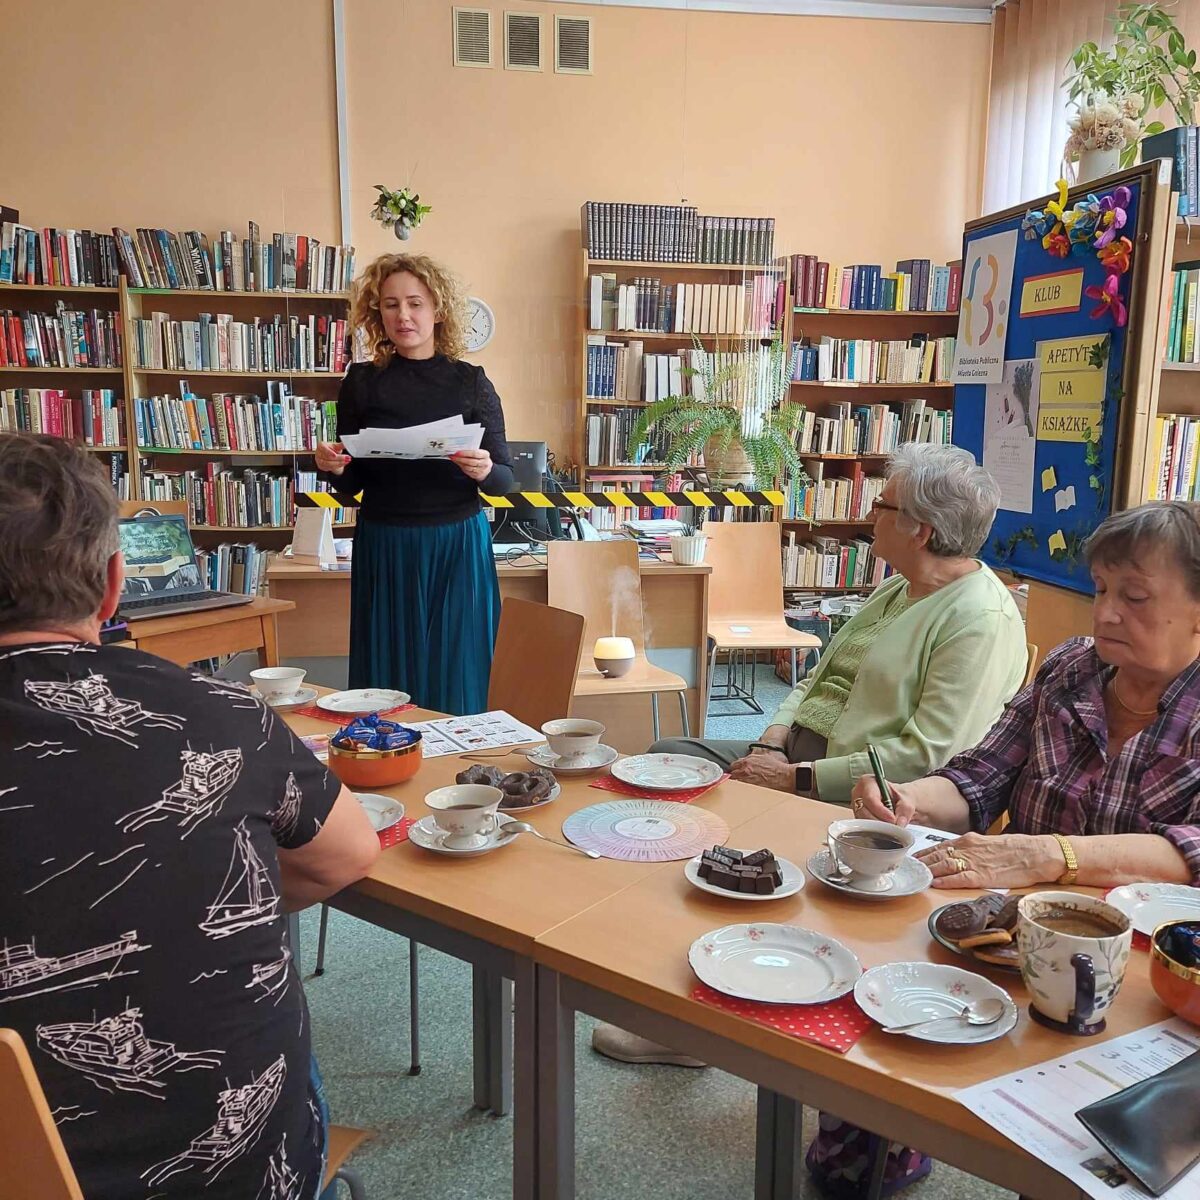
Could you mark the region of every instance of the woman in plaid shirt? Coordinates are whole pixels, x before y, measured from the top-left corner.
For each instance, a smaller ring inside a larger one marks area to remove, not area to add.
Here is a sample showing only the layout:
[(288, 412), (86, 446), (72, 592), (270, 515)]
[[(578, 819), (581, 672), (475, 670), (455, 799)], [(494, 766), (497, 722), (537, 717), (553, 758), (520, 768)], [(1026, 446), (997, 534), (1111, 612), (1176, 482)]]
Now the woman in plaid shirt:
[[(1092, 638), (1074, 638), (1057, 648), (980, 744), (920, 781), (891, 785), (897, 803), (894, 817), (882, 804), (875, 780), (864, 775), (853, 788), (852, 805), (857, 814), (904, 825), (910, 821), (956, 831), (974, 831), (923, 854), (937, 888), (1019, 887), (1054, 882), (1104, 887), (1145, 880), (1200, 884), (1200, 504), (1171, 502), (1146, 504), (1111, 516), (1088, 539), (1085, 554), (1096, 586)], [(1004, 837), (986, 837), (985, 830), (1006, 811), (1011, 819)]]

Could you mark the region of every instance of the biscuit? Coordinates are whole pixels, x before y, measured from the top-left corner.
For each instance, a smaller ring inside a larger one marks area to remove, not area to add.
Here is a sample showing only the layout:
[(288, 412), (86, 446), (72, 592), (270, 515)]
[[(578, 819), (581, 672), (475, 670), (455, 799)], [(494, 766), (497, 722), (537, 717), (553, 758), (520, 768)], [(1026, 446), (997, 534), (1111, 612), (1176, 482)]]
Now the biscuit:
[(1019, 965), (1020, 958), (1017, 946), (1013, 944), (984, 946), (971, 951), (972, 955), (978, 960), (1000, 966), (1015, 967)]
[(989, 921), (988, 928), (1001, 929), (1011, 932), (1016, 928), (1017, 920), (1017, 911), (1021, 896), (1014, 896), (1008, 898), (1002, 906)]
[(973, 900), (950, 904), (939, 914), (936, 924), (937, 931), (949, 940), (957, 941), (963, 938), (983, 932), (987, 927), (990, 917), (1003, 902), (1003, 898), (990, 892)]
[(1012, 936), (1007, 930), (997, 929), (989, 929), (958, 940), (959, 948), (965, 950), (982, 946), (1001, 945), (1009, 945), (1012, 941)]

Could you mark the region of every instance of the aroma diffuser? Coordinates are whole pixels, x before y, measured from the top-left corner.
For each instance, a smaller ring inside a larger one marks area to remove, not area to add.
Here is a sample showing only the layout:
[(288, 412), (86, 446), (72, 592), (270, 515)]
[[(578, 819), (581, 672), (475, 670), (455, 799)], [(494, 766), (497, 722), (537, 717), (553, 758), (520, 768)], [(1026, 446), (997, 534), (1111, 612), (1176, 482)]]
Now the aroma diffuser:
[(593, 660), (596, 667), (605, 677), (616, 678), (624, 676), (631, 668), (636, 656), (633, 640), (628, 637), (601, 637), (596, 641), (593, 653)]

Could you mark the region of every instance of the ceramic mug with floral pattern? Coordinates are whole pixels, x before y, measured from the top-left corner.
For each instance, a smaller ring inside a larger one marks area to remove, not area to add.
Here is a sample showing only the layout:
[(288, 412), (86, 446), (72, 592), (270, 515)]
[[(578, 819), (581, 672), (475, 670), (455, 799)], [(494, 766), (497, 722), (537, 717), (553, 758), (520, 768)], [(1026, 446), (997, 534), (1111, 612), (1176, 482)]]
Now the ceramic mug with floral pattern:
[(1100, 1032), (1105, 1026), (1104, 1015), (1115, 999), (1125, 975), (1132, 942), (1132, 924), (1123, 913), (1096, 897), (1069, 891), (1038, 892), (1021, 898), (1018, 907), (1017, 936), (1021, 974), (1031, 994), (1031, 1014), (1040, 1022), (1067, 1032), (1086, 1035)]

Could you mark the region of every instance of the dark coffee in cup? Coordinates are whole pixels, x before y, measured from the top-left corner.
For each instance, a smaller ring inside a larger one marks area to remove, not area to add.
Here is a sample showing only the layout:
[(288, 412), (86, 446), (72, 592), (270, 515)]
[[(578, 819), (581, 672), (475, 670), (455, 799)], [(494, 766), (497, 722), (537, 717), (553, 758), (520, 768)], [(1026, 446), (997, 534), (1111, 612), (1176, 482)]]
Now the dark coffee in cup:
[(838, 842), (848, 846), (887, 851), (894, 851), (907, 845), (904, 839), (885, 833), (869, 830), (848, 830), (837, 836)]
[(1070, 936), (1094, 938), (1109, 938), (1119, 936), (1124, 930), (1120, 927), (1115, 925), (1096, 912), (1059, 908), (1052, 908), (1034, 918), (1035, 924), (1056, 932)]

